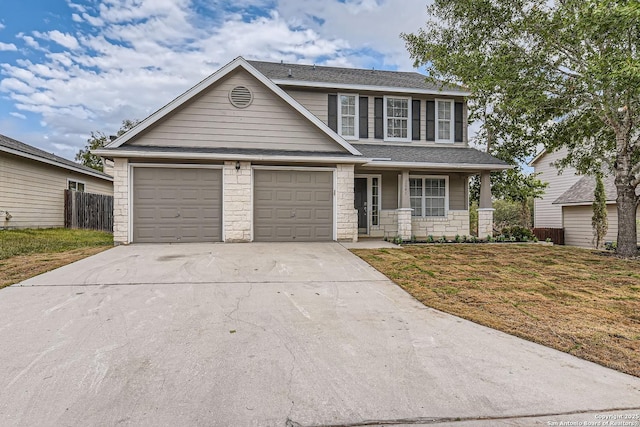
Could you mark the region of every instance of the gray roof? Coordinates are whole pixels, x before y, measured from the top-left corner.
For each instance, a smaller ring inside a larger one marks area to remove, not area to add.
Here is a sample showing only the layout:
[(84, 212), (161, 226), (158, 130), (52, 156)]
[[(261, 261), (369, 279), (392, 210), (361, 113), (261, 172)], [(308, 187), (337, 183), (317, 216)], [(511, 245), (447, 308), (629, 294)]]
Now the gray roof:
[(128, 152), (163, 153), (205, 153), (225, 155), (260, 156), (313, 157), (343, 157), (347, 159), (360, 160), (372, 159), (376, 162), (420, 163), (441, 164), (446, 168), (453, 164), (490, 166), (500, 170), (510, 165), (486, 153), (469, 147), (448, 147), (416, 146), (369, 144), (352, 144), (356, 149), (361, 152), (363, 156), (356, 156), (346, 152), (329, 152), (282, 150), (260, 149), (244, 149), (225, 147), (221, 148), (199, 147), (188, 147), (172, 146), (168, 147), (148, 146), (138, 146), (124, 145), (113, 149), (105, 148), (103, 152), (112, 151), (116, 153)]
[[(579, 204), (592, 203), (594, 200), (595, 182), (595, 176), (584, 176), (553, 202), (553, 204), (565, 205), (566, 204)], [(603, 182), (605, 189), (605, 193), (607, 202), (615, 202), (617, 198), (617, 190), (615, 184), (614, 176), (603, 176)], [(636, 194), (640, 195), (640, 188), (636, 189)]]
[[(428, 81), (426, 76), (416, 72), (406, 72), (332, 67), (308, 65), (266, 62), (258, 61), (247, 61), (270, 80), (292, 80), (292, 82), (301, 81), (312, 83), (322, 83), (346, 85), (386, 87), (395, 87), (409, 89), (427, 90), (436, 92), (442, 90), (460, 92), (462, 96), (467, 90), (459, 86), (444, 86)], [(288, 75), (291, 70), (291, 76)]]
[(299, 156), (308, 157), (334, 157), (357, 158), (361, 157), (344, 151), (328, 152), (314, 151), (292, 150), (256, 149), (250, 149), (223, 147), (191, 147), (169, 146), (165, 147), (153, 146), (148, 146), (125, 145), (115, 148), (106, 148), (102, 151), (113, 151), (114, 153), (132, 151), (147, 152), (151, 153), (158, 152), (181, 153), (206, 153), (226, 155), (257, 156), (290, 156), (295, 157)]
[(6, 148), (23, 154), (29, 157), (34, 157), (49, 164), (53, 164), (68, 169), (73, 169), (81, 173), (86, 173), (110, 180), (114, 179), (109, 175), (105, 174), (97, 170), (93, 169), (72, 161), (29, 145), (16, 140), (1, 134), (0, 135), (0, 151), (3, 151), (2, 148)]
[(507, 163), (486, 153), (470, 147), (446, 147), (395, 145), (361, 144), (353, 144), (365, 157), (376, 159), (383, 159), (393, 162), (410, 163), (461, 164), (484, 165), (501, 167), (508, 166)]

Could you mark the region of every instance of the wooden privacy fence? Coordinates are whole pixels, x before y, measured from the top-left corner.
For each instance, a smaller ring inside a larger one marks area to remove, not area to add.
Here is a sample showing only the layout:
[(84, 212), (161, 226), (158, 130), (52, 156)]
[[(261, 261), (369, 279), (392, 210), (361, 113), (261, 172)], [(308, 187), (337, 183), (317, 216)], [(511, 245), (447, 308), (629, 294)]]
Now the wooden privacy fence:
[(545, 241), (549, 238), (554, 244), (564, 245), (564, 228), (534, 228), (533, 231), (534, 235), (541, 241)]
[(81, 192), (70, 190), (65, 190), (65, 228), (75, 228), (97, 230), (113, 232), (113, 196)]

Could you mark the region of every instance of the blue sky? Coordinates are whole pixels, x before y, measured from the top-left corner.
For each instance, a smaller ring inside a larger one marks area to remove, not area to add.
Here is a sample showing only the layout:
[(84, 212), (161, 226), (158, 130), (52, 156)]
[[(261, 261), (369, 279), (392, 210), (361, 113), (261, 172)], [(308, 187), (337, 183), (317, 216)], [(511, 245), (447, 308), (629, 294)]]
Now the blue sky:
[(0, 133), (62, 156), (72, 159), (93, 131), (115, 134), (124, 119), (143, 119), (238, 55), (252, 59), (410, 71), (412, 65), (399, 33), (415, 31), (425, 23), (427, 0), (55, 0), (2, 0), (0, 7)]

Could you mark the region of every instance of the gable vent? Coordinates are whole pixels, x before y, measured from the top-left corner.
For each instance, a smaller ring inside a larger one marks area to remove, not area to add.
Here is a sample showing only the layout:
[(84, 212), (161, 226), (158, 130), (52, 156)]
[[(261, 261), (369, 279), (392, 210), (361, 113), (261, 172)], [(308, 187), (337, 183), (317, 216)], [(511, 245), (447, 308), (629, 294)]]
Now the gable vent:
[(248, 88), (244, 86), (236, 86), (229, 92), (229, 97), (231, 104), (238, 108), (245, 108), (249, 106), (252, 102), (253, 98), (252, 92)]

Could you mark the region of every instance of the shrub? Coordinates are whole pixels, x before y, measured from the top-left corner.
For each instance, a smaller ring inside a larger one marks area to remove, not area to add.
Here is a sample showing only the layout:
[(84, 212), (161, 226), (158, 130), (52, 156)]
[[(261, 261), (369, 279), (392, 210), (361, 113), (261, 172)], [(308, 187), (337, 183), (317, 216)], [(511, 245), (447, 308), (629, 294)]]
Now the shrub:
[(513, 226), (511, 227), (506, 227), (502, 229), (502, 235), (503, 235), (512, 241), (527, 241), (533, 239), (534, 235), (532, 231), (528, 228), (523, 227), (519, 226)]

